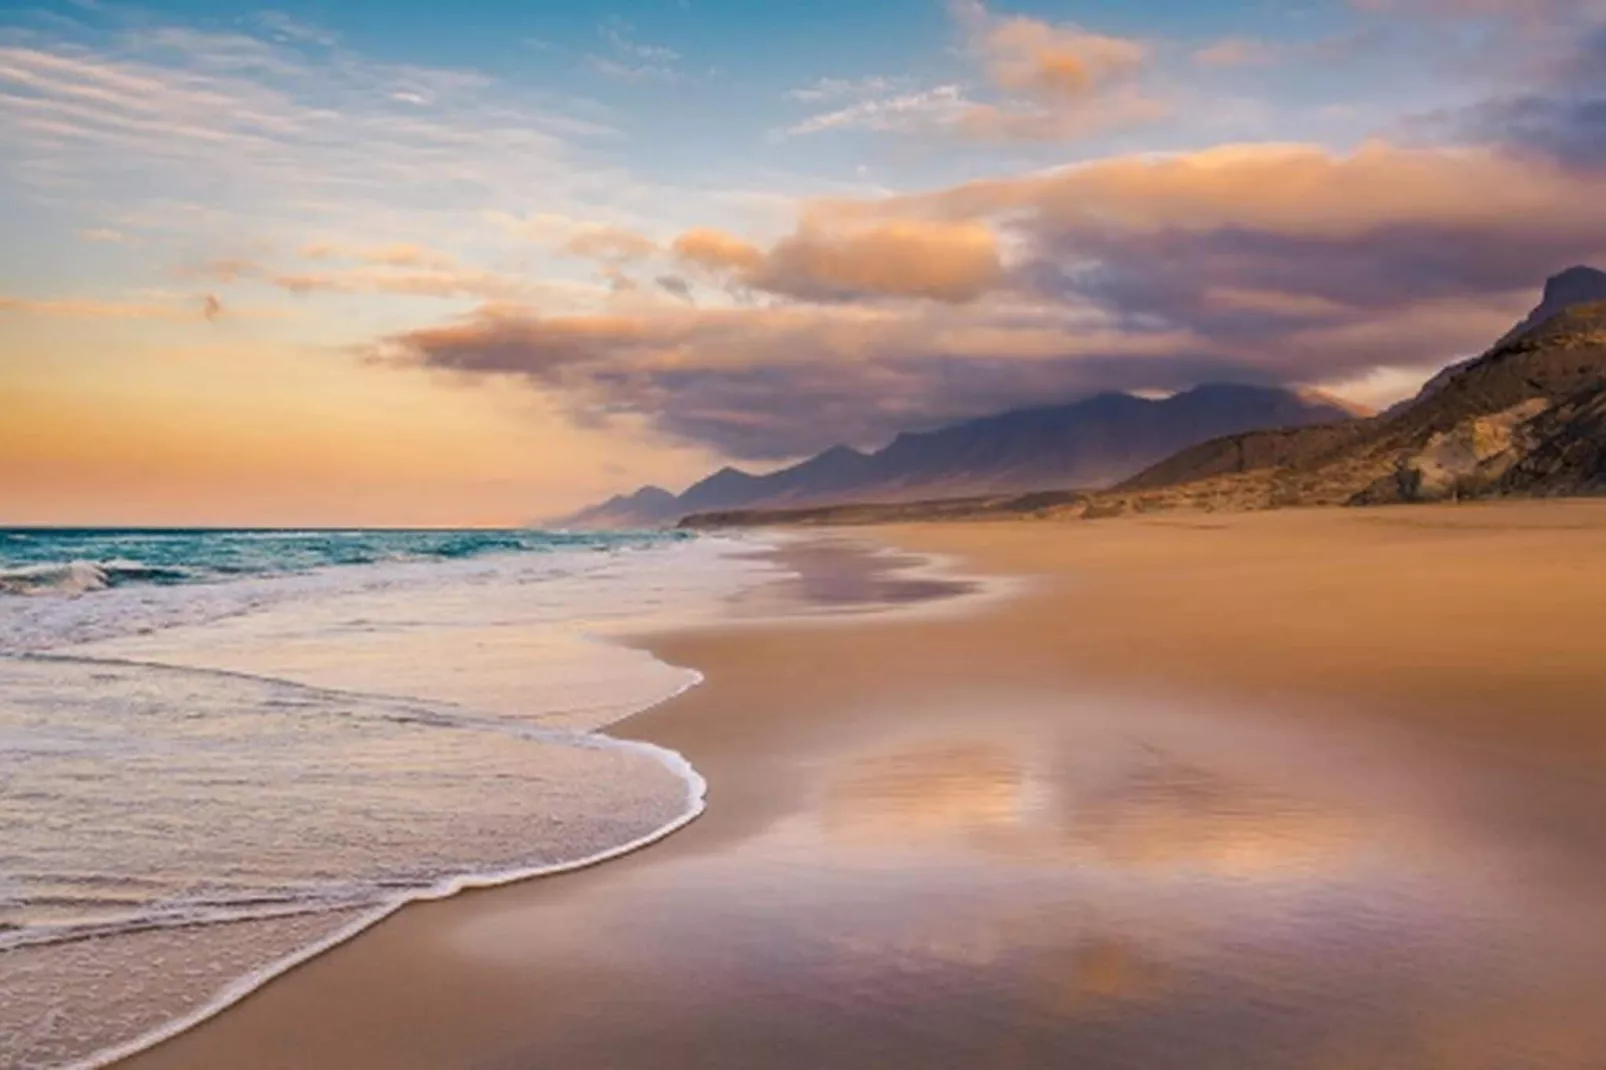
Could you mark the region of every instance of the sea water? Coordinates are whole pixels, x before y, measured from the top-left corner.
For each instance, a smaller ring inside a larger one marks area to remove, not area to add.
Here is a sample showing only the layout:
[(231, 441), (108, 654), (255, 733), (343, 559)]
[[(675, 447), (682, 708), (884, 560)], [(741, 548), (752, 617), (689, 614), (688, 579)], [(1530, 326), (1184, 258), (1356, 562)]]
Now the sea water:
[(648, 533), (11, 530), (0, 532), (0, 1066), (96, 1066), (215, 1011), (288, 966), (359, 931), (406, 902), (588, 863), (648, 843), (696, 816), (704, 784), (679, 754), (603, 735), (596, 730), (696, 683), (696, 674), (600, 637), (705, 618), (731, 596), (776, 574), (735, 540)]

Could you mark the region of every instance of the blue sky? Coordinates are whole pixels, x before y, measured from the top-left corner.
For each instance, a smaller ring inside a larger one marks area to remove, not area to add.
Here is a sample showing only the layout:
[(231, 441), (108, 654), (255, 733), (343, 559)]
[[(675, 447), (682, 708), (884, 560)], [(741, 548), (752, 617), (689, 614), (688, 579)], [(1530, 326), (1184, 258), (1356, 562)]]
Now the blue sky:
[(18, 518), (515, 519), (651, 480), (678, 485), (727, 460), (762, 468), (840, 441), (871, 447), (902, 430), (1102, 389), (1171, 390), (1211, 378), (1282, 382), (1382, 405), (1498, 334), (1553, 270), (1606, 253), (1605, 8), (1600, 0), (1178, 0), (987, 3), (971, 0), (788, 4), (674, 0), (594, 5), (531, 3), (129, 3), (41, 0), (0, 9), (0, 392), (29, 417), (0, 433), (0, 459), (27, 476), (0, 505)]

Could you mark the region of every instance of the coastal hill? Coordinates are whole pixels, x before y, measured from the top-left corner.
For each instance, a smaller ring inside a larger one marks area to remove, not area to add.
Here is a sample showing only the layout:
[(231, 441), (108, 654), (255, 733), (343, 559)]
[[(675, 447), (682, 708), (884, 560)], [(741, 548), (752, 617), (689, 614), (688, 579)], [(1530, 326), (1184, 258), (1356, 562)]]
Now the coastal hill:
[(1093, 504), (1095, 512), (1119, 512), (1187, 505), (1224, 508), (1264, 508), (1283, 505), (1372, 504), (1511, 494), (1535, 495), (1584, 492), (1595, 485), (1582, 469), (1591, 451), (1599, 458), (1597, 395), (1606, 381), (1606, 273), (1576, 268), (1559, 277), (1569, 294), (1596, 299), (1556, 308), (1557, 279), (1548, 286), (1545, 304), (1486, 353), (1431, 381), (1416, 398), (1379, 416), (1334, 426), (1228, 436), (1189, 448), (1117, 486)]
[(686, 515), (737, 510), (810, 508), (857, 501), (897, 504), (939, 498), (1012, 496), (1034, 491), (1110, 486), (1184, 447), (1219, 436), (1261, 428), (1289, 428), (1350, 419), (1354, 414), (1333, 400), (1282, 388), (1231, 384), (1208, 384), (1159, 400), (1111, 392), (1060, 405), (1014, 410), (926, 432), (905, 433), (874, 453), (839, 445), (799, 464), (759, 476), (727, 466), (677, 496), (650, 486), (549, 523), (568, 528), (655, 526), (674, 523)]
[(826, 523), (944, 517), (1034, 514), (1095, 517), (1180, 508), (1239, 510), (1306, 505), (1380, 504), (1498, 496), (1543, 496), (1606, 493), (1606, 272), (1579, 266), (1548, 280), (1540, 306), (1484, 354), (1444, 369), (1413, 398), (1377, 416), (1237, 432), (1191, 445), (1106, 490), (1062, 497), (1007, 496), (906, 504), (896, 509), (860, 505), (791, 515), (751, 513), (692, 516), (687, 526), (781, 522)]

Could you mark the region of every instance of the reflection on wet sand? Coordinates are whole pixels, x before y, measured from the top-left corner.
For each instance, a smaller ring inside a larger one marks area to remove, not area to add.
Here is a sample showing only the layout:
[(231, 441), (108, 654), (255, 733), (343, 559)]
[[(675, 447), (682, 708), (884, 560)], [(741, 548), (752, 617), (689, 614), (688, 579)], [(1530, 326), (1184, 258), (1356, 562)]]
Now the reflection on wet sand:
[[(1465, 826), (1400, 785), (1441, 775), (1396, 754), (1338, 751), (1326, 737), (1296, 746), (1192, 710), (1182, 722), (1145, 719), (1138, 708), (1056, 696), (1017, 700), (1009, 717), (946, 719), (929, 706), (918, 723), (851, 710), (794, 771), (807, 783), (781, 817), (656, 862), (648, 854), (519, 895), (489, 896), (479, 911), (441, 911), (428, 948), (441, 974), (434, 996), (397, 995), (423, 1016), (460, 976), (492, 975), (496, 984), (452, 1005), (484, 1045), (474, 1070), (534, 1070), (539, 1067), (885, 1070), (889, 1066), (1042, 1070), (1601, 1070), (1606, 1026), (1592, 1002), (1606, 986), (1606, 903), (1523, 878), (1533, 857), (1497, 827)], [(387, 1066), (412, 1070), (456, 1064), (449, 1053), (386, 1047)], [(1461, 790), (1509, 798), (1510, 782), (1468, 769)], [(268, 1053), (284, 1043), (268, 1021), (252, 1041)], [(183, 1070), (213, 1070), (199, 1043)]]
[(1143, 749), (1109, 759), (1091, 783), (1056, 765), (1054, 753), (1036, 755), (995, 742), (953, 740), (918, 744), (854, 759), (828, 789), (820, 811), (821, 828), (833, 842), (900, 850), (946, 843), (1018, 860), (1158, 869), (1241, 877), (1306, 874), (1320, 867), (1336, 867), (1355, 854), (1361, 834), (1358, 815), (1229, 778)]

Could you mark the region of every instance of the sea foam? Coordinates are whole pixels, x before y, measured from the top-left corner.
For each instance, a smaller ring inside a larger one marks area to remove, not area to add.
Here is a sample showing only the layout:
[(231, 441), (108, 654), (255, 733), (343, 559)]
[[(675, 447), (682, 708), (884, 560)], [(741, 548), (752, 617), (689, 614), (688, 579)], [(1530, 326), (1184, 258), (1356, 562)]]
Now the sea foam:
[(738, 590), (774, 575), (733, 540), (634, 542), (616, 547), (394, 561), (247, 577), (224, 583), (106, 586), (0, 603), (0, 635), (13, 654), (0, 659), (0, 743), (12, 760), (0, 816), (8, 847), (0, 904), (0, 1065), (21, 1067), (98, 1066), (173, 1034), (409, 902), (593, 864), (666, 836), (699, 814), (706, 785), (684, 757), (653, 745), (603, 736), (596, 730), (694, 685), (700, 677), (598, 636), (702, 619)]

